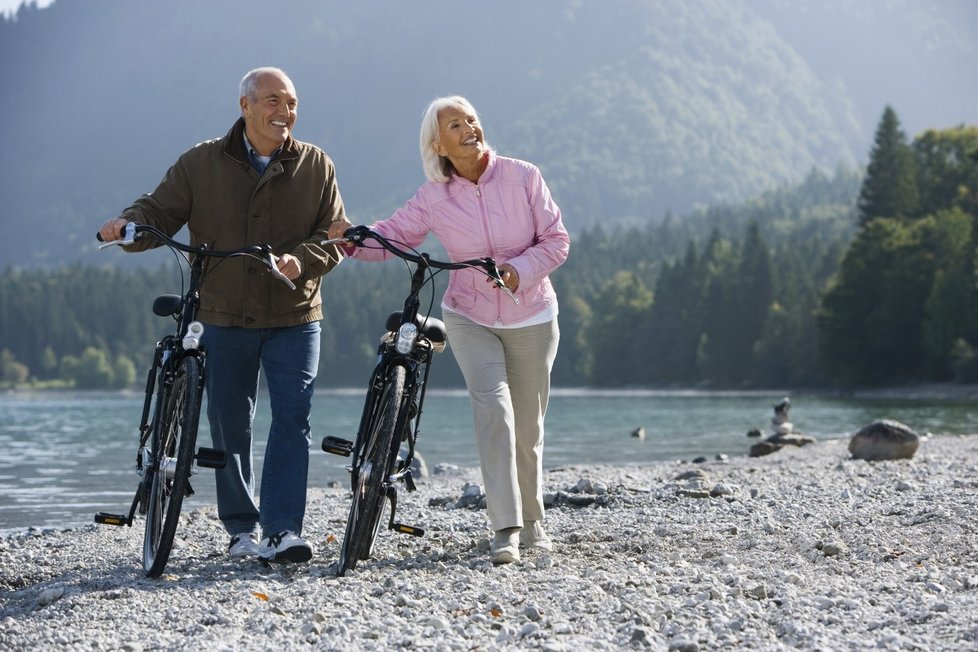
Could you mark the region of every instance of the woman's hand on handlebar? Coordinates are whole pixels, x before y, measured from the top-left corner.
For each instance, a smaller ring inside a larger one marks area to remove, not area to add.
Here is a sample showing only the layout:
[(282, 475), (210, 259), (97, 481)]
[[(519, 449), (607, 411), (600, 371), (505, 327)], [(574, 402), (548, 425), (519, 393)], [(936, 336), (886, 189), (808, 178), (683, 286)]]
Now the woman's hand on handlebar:
[(498, 268), (504, 287), (511, 292), (515, 292), (519, 286), (519, 275), (515, 268), (508, 263), (502, 263)]

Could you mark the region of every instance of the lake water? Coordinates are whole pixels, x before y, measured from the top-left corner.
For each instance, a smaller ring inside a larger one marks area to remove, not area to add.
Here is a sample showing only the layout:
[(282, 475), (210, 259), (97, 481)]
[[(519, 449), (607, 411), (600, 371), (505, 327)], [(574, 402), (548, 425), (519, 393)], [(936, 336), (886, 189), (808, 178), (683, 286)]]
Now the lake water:
[[(0, 533), (46, 526), (63, 527), (91, 523), (95, 511), (127, 513), (138, 480), (134, 470), (138, 419), (143, 399), (137, 394), (83, 392), (65, 393), (0, 393)], [(784, 394), (779, 392), (714, 393), (708, 392), (554, 390), (548, 415), (544, 464), (549, 468), (569, 464), (628, 464), (719, 455), (746, 455), (752, 441), (745, 435), (752, 427), (770, 435), (773, 406)], [(794, 394), (790, 416), (796, 430), (820, 439), (843, 438), (879, 417), (899, 420), (920, 433), (967, 434), (978, 432), (978, 406), (974, 401), (919, 399), (842, 399)], [(463, 391), (432, 391), (427, 398), (418, 448), (430, 469), (440, 463), (477, 466), (468, 396)], [(314, 403), (310, 486), (323, 486), (332, 481), (346, 481), (345, 459), (321, 452), (320, 444), (323, 434), (353, 437), (362, 406), (362, 390), (319, 390)], [(212, 473), (204, 468), (193, 483), (197, 493), (185, 503), (191, 508), (215, 502)], [(260, 468), (268, 420), (267, 397), (261, 397), (256, 422), (256, 468)], [(210, 445), (206, 418), (202, 418), (199, 445)], [(647, 430), (644, 441), (629, 435), (639, 425)]]

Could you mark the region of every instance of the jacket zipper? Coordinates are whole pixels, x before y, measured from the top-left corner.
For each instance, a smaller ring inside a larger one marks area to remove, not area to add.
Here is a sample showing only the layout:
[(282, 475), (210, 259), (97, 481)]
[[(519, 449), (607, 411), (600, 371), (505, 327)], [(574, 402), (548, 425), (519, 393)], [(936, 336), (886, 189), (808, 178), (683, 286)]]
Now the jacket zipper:
[[(484, 236), (486, 240), (488, 251), (488, 255), (495, 258), (495, 253), (494, 242), (491, 237), (488, 222), (488, 216), (486, 210), (482, 190), (477, 182), (475, 185), (475, 194), (479, 208), (480, 217), (482, 224)], [(498, 327), (502, 325), (501, 314), (501, 305), (500, 292), (495, 292), (496, 311), (495, 326)]]

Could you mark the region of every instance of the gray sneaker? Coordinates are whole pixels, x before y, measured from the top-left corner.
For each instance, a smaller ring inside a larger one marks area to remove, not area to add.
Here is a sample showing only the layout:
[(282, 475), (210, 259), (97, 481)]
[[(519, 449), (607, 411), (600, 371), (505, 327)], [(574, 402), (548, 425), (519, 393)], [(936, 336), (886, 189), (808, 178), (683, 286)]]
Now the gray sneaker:
[(542, 527), (539, 521), (527, 521), (520, 532), (520, 544), (526, 547), (549, 551), (553, 551), (553, 542)]
[(253, 533), (244, 533), (232, 536), (229, 544), (228, 551), (229, 556), (233, 558), (241, 558), (258, 556), (261, 550), (258, 540), (257, 535)]
[(311, 545), (302, 537), (291, 531), (283, 531), (265, 538), (261, 544), (263, 550), (259, 556), (263, 560), (275, 563), (296, 563), (309, 561), (313, 555)]
[(494, 539), (490, 549), (490, 558), (493, 564), (502, 564), (520, 562), (520, 554), (518, 548), (518, 536), (521, 529), (517, 527), (501, 529), (495, 533)]

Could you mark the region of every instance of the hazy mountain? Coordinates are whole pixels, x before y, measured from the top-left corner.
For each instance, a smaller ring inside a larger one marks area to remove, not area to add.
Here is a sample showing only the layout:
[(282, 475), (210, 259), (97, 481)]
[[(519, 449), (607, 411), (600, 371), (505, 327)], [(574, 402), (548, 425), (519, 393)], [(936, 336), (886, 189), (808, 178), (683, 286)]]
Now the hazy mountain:
[(855, 166), (864, 159), (883, 105), (892, 104), (912, 135), (923, 128), (978, 121), (978, 90), (966, 62), (974, 60), (976, 3), (959, 0), (782, 2), (778, 1), (496, 0), (490, 3), (384, 0), (356, 3), (339, 1), (171, 0), (166, 2), (57, 0), (48, 9), (23, 8), (14, 19), (0, 22), (0, 82), (8, 110), (0, 126), (0, 259), (6, 264), (50, 264), (92, 256), (92, 234), (103, 219), (116, 214), (140, 193), (151, 191), (173, 160), (193, 143), (224, 134), (237, 115), (237, 84), (245, 70), (261, 65), (280, 65), (294, 78), (301, 101), (296, 137), (322, 145), (337, 162), (342, 193), (355, 222), (380, 218), (409, 197), (423, 178), (417, 154), (418, 121), (428, 99), (447, 93), (466, 94), (480, 111), (489, 139), (501, 152), (531, 159), (544, 170), (572, 232), (597, 222), (655, 219), (721, 200), (736, 200), (805, 176), (812, 167)]

